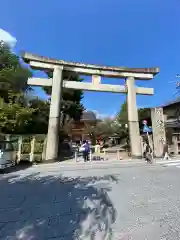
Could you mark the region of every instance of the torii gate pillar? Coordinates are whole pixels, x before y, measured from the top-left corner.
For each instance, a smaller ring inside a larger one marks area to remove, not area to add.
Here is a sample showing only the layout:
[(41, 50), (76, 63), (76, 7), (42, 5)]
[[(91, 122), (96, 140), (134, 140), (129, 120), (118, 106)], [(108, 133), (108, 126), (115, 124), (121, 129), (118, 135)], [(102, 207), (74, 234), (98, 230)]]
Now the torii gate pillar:
[(61, 66), (59, 66), (54, 69), (52, 83), (51, 103), (50, 106), (49, 121), (47, 138), (46, 155), (46, 160), (55, 160), (58, 158), (59, 134), (60, 114), (61, 105), (62, 91), (62, 86), (63, 80), (62, 75), (63, 67)]
[(129, 137), (130, 141), (132, 158), (142, 158), (141, 137), (140, 139), (140, 137), (139, 124), (137, 106), (136, 101), (136, 96), (135, 81), (134, 77), (130, 77), (126, 79), (127, 89), (127, 97), (128, 115), (129, 133)]

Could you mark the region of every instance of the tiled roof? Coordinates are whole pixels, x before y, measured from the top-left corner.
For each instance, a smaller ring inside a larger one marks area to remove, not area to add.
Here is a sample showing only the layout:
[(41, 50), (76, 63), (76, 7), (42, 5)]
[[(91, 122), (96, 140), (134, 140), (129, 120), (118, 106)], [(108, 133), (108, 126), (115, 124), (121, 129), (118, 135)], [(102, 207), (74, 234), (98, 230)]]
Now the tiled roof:
[(97, 121), (95, 113), (91, 111), (84, 111), (82, 115), (81, 120), (86, 121)]
[(180, 128), (180, 122), (178, 121), (176, 120), (178, 119), (169, 119), (171, 120), (166, 120), (165, 125), (166, 127), (173, 128)]
[(177, 97), (176, 99), (169, 102), (161, 106), (163, 108), (164, 108), (177, 103), (180, 103), (180, 97)]

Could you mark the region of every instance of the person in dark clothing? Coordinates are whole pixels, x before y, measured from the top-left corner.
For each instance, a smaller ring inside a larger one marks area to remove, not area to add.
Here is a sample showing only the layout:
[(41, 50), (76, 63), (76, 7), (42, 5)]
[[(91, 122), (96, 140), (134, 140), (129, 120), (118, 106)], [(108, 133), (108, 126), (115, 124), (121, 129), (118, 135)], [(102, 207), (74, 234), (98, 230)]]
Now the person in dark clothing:
[(148, 139), (144, 139), (144, 149), (143, 156), (148, 163), (152, 163), (153, 159), (153, 153), (149, 143)]
[(84, 162), (88, 161), (89, 159), (89, 155), (90, 149), (89, 145), (87, 141), (83, 141), (83, 145), (82, 146), (83, 150), (83, 154)]

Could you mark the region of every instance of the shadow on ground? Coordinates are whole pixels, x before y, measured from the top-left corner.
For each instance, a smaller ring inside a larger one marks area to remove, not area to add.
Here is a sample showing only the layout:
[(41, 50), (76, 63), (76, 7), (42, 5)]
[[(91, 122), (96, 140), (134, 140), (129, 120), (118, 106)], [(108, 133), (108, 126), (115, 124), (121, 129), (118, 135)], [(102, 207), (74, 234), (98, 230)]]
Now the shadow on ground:
[(27, 161), (23, 161), (18, 164), (12, 167), (7, 168), (2, 170), (0, 170), (0, 174), (3, 174), (15, 172), (22, 170), (24, 170), (28, 168), (32, 167), (33, 164)]
[(107, 175), (101, 178), (98, 177), (76, 178), (63, 177), (62, 175), (56, 176), (43, 176), (38, 173), (25, 176), (15, 173), (13, 176), (3, 175), (0, 180), (1, 197), (0, 198), (0, 239), (26, 240), (63, 239), (71, 240), (74, 239), (86, 239), (92, 240), (96, 239), (100, 240), (107, 239), (112, 239), (112, 225), (116, 219), (116, 211), (107, 193), (111, 190), (111, 185), (117, 183), (116, 177)]

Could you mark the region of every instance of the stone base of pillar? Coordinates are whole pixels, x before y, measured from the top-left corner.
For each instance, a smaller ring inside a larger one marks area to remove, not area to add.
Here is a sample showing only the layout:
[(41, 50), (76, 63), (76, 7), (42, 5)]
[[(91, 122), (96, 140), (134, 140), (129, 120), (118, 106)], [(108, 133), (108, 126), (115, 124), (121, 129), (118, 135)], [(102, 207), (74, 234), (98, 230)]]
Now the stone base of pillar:
[(142, 159), (142, 156), (132, 155), (131, 154), (131, 158), (134, 159)]
[(139, 122), (137, 121), (130, 121), (129, 124), (129, 135), (131, 150), (131, 155), (135, 157), (132, 158), (142, 158), (142, 153), (141, 142), (141, 138), (139, 132)]
[(50, 118), (49, 121), (48, 135), (47, 139), (46, 156), (46, 160), (57, 160), (58, 156), (58, 146), (59, 140), (58, 142), (59, 136), (59, 118), (57, 117), (55, 118)]

